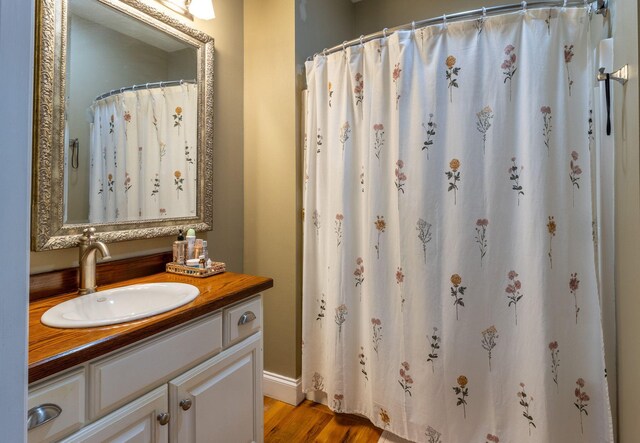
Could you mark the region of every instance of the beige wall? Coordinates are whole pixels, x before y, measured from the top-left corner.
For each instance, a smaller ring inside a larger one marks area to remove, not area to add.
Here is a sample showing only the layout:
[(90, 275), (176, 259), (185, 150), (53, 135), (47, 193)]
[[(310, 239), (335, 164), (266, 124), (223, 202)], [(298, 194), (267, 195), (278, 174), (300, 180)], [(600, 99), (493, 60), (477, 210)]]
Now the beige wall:
[(295, 377), (297, 369), (297, 333), (296, 326), (299, 278), (297, 274), (297, 180), (295, 116), (294, 13), (292, 0), (245, 0), (245, 92), (244, 96), (245, 154), (245, 183), (244, 264), (245, 272), (272, 277), (275, 282), (274, 288), (268, 292), (264, 303), (265, 370), (289, 377)]
[(302, 67), (305, 57), (325, 47), (350, 37), (353, 24), (351, 2), (344, 0), (245, 0), (245, 199), (245, 272), (269, 276), (275, 279), (275, 287), (267, 293), (264, 306), (265, 323), (265, 370), (295, 379), (300, 374), (301, 298), (301, 191), (300, 187), (301, 153), (298, 129), (299, 103), (300, 91), (303, 84)]
[[(213, 258), (227, 263), (229, 270), (242, 272), (243, 266), (243, 98), (243, 2), (236, 0), (215, 0), (216, 18), (210, 21), (195, 20), (194, 26), (215, 38), (214, 127), (214, 203), (214, 216), (213, 231), (198, 235), (208, 240), (209, 252)], [(31, 274), (73, 266), (77, 266), (78, 253), (76, 248), (61, 251), (31, 252), (30, 261)], [(109, 245), (113, 259), (142, 255), (155, 252), (170, 250), (173, 238), (156, 239), (126, 242)], [(145, 0), (151, 5), (161, 8), (155, 1)]]
[(390, 28), (412, 22), (449, 14), (487, 7), (520, 2), (513, 0), (458, 0), (436, 1), (414, 0), (365, 0), (355, 4), (355, 36), (364, 35), (380, 31), (385, 27)]

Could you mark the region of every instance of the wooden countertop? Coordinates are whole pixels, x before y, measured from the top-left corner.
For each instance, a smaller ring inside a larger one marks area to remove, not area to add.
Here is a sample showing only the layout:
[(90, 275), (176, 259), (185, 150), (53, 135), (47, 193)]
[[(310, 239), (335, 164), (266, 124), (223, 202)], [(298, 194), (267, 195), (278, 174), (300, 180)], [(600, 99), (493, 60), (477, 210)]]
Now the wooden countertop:
[(273, 279), (227, 272), (207, 278), (197, 278), (162, 272), (158, 274), (133, 279), (117, 283), (101, 286), (101, 290), (138, 283), (169, 282), (179, 282), (192, 284), (200, 289), (200, 295), (191, 303), (165, 313), (137, 321), (103, 327), (76, 329), (63, 329), (47, 327), (40, 322), (40, 318), (47, 309), (63, 301), (76, 297), (77, 293), (70, 293), (31, 302), (29, 312), (29, 353), (28, 378), (31, 383), (141, 340), (163, 331), (252, 296), (273, 286)]

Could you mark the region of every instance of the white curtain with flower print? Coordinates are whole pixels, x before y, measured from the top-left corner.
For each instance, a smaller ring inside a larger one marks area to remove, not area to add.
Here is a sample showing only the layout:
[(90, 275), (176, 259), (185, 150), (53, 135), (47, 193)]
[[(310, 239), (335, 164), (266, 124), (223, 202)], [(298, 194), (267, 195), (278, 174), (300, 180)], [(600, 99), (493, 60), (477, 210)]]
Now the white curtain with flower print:
[(595, 69), (592, 62), (591, 34), (603, 24), (584, 7), (526, 11), (409, 31), (404, 31), (307, 62), (308, 99), (305, 133), (303, 316), (303, 389), (325, 395), (332, 410), (366, 415), (378, 426), (415, 442), (612, 442), (612, 427), (603, 354), (603, 342), (592, 231), (590, 105)]
[(90, 162), (90, 208), (89, 221), (93, 223), (192, 216), (196, 214), (197, 102), (197, 84), (183, 84), (175, 86), (122, 92), (97, 101), (92, 106), (93, 121), (91, 125)]

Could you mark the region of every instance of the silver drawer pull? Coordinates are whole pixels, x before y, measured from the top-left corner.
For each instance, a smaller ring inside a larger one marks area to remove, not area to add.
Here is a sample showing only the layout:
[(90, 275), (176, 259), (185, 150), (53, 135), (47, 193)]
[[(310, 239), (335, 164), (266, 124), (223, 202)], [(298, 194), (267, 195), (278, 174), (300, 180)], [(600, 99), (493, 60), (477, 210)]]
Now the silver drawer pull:
[(191, 408), (192, 404), (192, 400), (187, 398), (180, 401), (179, 406), (185, 411), (189, 410)]
[(29, 410), (27, 416), (27, 426), (28, 430), (36, 428), (58, 417), (62, 411), (60, 407), (54, 404), (47, 403), (40, 405)]
[(256, 319), (256, 315), (251, 311), (246, 311), (248, 312), (243, 313), (240, 317), (237, 324), (240, 326), (250, 322)]
[(165, 412), (161, 412), (163, 413), (158, 414), (156, 418), (160, 425), (163, 426), (168, 424), (170, 420), (170, 414)]

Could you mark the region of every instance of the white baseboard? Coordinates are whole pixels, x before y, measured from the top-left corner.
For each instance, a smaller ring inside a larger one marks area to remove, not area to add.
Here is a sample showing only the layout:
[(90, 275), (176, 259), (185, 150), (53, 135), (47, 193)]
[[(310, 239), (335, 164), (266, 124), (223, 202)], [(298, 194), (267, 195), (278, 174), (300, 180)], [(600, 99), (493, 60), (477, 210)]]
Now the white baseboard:
[(263, 373), (263, 393), (264, 395), (289, 404), (296, 406), (304, 400), (305, 396), (302, 390), (301, 378), (295, 379), (276, 374), (265, 371)]

